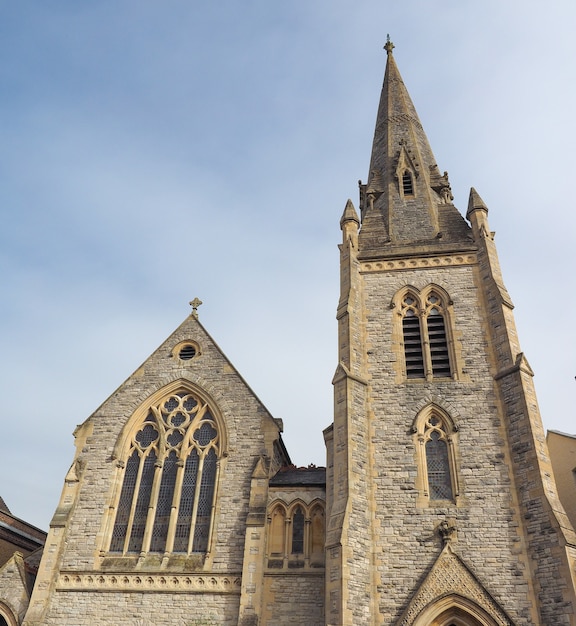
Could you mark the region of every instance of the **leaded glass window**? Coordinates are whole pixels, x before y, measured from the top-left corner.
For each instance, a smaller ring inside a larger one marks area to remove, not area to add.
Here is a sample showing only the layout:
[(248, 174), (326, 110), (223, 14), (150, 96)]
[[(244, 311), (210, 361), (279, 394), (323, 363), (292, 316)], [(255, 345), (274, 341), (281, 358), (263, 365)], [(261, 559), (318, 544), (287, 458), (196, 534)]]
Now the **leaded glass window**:
[(426, 441), (425, 446), (426, 466), (428, 485), (428, 492), (430, 500), (453, 500), (453, 490), (446, 428), (442, 420), (433, 413), (428, 419), (426, 423), (426, 429), (424, 435)]
[(206, 403), (189, 392), (172, 393), (150, 409), (147, 416), (133, 436), (128, 452), (109, 550), (117, 553), (133, 553), (206, 552), (209, 546), (220, 446), (218, 427)]

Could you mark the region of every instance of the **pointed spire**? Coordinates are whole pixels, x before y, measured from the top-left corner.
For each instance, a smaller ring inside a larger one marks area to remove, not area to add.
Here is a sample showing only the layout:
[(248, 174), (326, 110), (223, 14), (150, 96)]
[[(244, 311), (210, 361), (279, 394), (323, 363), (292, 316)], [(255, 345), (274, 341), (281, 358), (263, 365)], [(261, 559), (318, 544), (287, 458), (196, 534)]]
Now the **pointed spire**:
[(441, 239), (443, 245), (454, 236), (461, 241), (465, 240), (466, 223), (452, 204), (452, 195), (447, 173), (441, 173), (415, 108), (402, 79), (393, 54), (394, 45), (388, 36), (384, 49), (387, 53), (387, 62), (376, 122), (367, 184), (361, 186), (361, 204), (362, 229), (360, 233), (360, 253), (372, 257), (381, 255), (388, 248), (433, 241), (437, 247)]

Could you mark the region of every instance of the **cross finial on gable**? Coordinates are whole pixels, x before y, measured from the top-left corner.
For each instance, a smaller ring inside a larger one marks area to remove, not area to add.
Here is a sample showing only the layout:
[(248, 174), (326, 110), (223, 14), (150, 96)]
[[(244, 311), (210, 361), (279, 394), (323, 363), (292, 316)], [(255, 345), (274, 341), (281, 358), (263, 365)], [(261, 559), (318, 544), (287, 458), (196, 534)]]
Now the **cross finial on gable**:
[(198, 318), (198, 310), (197, 312), (198, 307), (202, 305), (202, 301), (198, 298), (196, 297), (191, 301), (189, 303), (192, 307), (192, 316), (196, 318)]

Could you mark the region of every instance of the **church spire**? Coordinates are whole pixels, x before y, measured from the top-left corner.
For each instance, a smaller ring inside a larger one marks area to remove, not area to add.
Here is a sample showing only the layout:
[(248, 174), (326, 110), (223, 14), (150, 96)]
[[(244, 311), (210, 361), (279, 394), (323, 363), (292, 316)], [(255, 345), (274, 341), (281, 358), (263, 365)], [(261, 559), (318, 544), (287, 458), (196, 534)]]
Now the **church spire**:
[(387, 249), (429, 242), (436, 245), (445, 244), (447, 239), (468, 239), (465, 222), (452, 204), (452, 197), (447, 172), (441, 173), (413, 103), (404, 84), (393, 55), (394, 45), (388, 36), (386, 44), (387, 62), (376, 122), (367, 185), (361, 185), (361, 201), (362, 229), (360, 239), (360, 250), (362, 255), (372, 257), (385, 255)]

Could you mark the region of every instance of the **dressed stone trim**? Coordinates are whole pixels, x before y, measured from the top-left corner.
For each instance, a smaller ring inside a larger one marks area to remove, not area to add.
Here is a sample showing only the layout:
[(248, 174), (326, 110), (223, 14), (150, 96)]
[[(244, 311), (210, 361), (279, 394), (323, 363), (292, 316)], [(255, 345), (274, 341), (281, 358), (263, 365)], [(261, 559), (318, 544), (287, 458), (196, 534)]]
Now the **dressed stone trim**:
[(177, 574), (157, 574), (147, 573), (135, 574), (87, 572), (62, 572), (58, 577), (57, 587), (58, 591), (83, 591), (116, 592), (120, 591), (181, 592), (225, 593), (240, 594), (241, 590), (241, 575), (208, 575), (204, 576)]
[(476, 264), (477, 260), (476, 255), (470, 254), (465, 255), (445, 256), (430, 257), (411, 259), (396, 259), (392, 260), (362, 263), (361, 268), (361, 272), (376, 272), (390, 270), (427, 268), (438, 267), (444, 267)]

